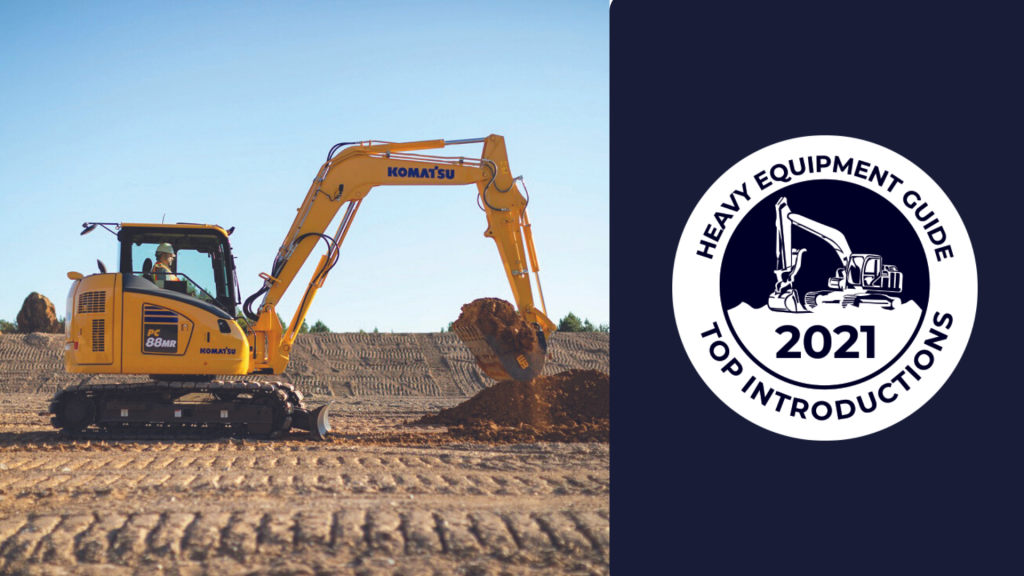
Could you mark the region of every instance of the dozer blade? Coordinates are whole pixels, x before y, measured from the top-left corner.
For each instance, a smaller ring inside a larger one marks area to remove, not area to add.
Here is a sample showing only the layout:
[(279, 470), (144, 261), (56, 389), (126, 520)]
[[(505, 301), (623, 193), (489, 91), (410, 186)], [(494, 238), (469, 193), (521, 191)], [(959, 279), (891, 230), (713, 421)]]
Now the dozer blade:
[(312, 411), (298, 410), (293, 414), (294, 422), (294, 427), (309, 431), (317, 440), (323, 440), (331, 429), (329, 421), (329, 410), (333, 402), (330, 402)]
[(477, 327), (456, 322), (451, 328), (468, 347), (475, 357), (480, 367), (488, 377), (498, 381), (516, 380), (521, 381), (529, 381), (539, 376), (544, 367), (547, 349), (546, 339), (541, 331), (537, 331), (538, 346), (529, 351), (516, 350), (508, 347), (495, 336), (483, 334)]

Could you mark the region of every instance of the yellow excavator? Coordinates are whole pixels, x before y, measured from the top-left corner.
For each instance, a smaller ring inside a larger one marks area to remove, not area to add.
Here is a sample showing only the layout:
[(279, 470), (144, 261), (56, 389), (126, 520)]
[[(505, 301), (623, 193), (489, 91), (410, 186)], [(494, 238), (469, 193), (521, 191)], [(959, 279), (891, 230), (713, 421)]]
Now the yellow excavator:
[[(340, 247), (364, 198), (377, 185), (477, 185), (477, 204), (486, 214), (487, 228), (483, 235), (495, 241), (521, 318), (535, 333), (537, 345), (518, 350), (472, 325), (456, 330), (487, 375), (496, 380), (529, 380), (540, 374), (546, 358), (547, 340), (556, 327), (546, 314), (527, 208), (529, 193), (510, 172), (504, 137), (492, 135), (484, 138), (396, 143), (373, 141), (339, 143), (330, 149), (267, 273), (260, 273), (263, 287), (243, 301), (238, 285), (229, 237), (234, 230), (203, 224), (84, 223), (82, 235), (101, 227), (115, 234), (120, 242), (119, 272), (109, 274), (101, 261), (98, 274), (67, 273), (73, 282), (67, 298), (65, 368), (74, 374), (149, 374), (150, 381), (112, 384), (84, 381), (57, 392), (49, 407), (52, 425), (74, 437), (198, 437), (228, 434), (275, 438), (295, 427), (322, 439), (330, 429), (328, 406), (307, 410), (302, 393), (289, 383), (258, 381), (224, 381), (220, 376), (271, 375), (284, 373), (298, 332), (317, 293), (338, 261)], [(286, 331), (278, 320), (277, 306), (317, 244), (327, 245)], [(427, 155), (418, 152), (468, 144), (484, 144), (480, 158)], [(345, 211), (332, 236), (328, 230), (343, 206)], [(530, 271), (537, 282), (539, 302), (533, 296)]]

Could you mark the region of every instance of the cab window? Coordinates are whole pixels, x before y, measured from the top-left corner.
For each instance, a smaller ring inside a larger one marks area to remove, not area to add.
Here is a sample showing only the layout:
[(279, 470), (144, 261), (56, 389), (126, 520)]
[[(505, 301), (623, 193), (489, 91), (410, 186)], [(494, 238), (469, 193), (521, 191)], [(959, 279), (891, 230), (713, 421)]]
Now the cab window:
[[(176, 256), (170, 269), (183, 280), (187, 280), (213, 297), (218, 294), (213, 263), (213, 254), (209, 252), (203, 252), (195, 248), (176, 248)], [(132, 245), (133, 274), (143, 275), (145, 261), (148, 257), (152, 262), (151, 268), (157, 264), (156, 250), (160, 243), (144, 243), (139, 245)], [(136, 268), (135, 262), (140, 263)], [(157, 276), (153, 276), (154, 281)]]
[(863, 265), (864, 258), (859, 256), (855, 256), (851, 258), (848, 283), (852, 285), (861, 285), (861, 272)]
[(868, 275), (873, 276), (877, 275), (878, 267), (878, 258), (871, 258), (866, 263), (865, 270), (865, 274)]
[[(225, 238), (221, 235), (202, 230), (185, 232), (165, 229), (135, 229), (123, 228), (120, 233), (122, 245), (121, 272), (141, 276), (150, 273), (157, 262), (156, 251), (160, 244), (167, 243), (173, 247), (176, 256), (170, 270), (180, 279), (189, 284), (189, 291), (198, 298), (214, 302), (231, 314), (235, 315), (235, 282), (230, 260), (230, 249)], [(146, 259), (151, 261), (150, 267), (145, 269)]]

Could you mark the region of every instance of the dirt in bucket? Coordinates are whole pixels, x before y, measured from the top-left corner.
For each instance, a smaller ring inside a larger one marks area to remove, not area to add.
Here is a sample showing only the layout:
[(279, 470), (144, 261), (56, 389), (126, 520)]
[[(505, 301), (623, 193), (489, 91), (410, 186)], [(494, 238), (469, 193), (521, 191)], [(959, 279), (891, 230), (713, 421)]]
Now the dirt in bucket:
[(504, 381), (482, 391), (462, 404), (422, 418), (412, 424), (439, 424), (448, 426), (450, 435), (464, 439), (494, 442), (527, 442), (546, 441), (569, 442), (609, 442), (610, 387), (608, 374), (594, 370), (573, 369), (553, 375), (540, 377), (528, 382)]
[(517, 312), (514, 306), (505, 300), (494, 298), (482, 298), (462, 306), (461, 314), (454, 324), (457, 326), (469, 324), (478, 328), (483, 334), (495, 336), (509, 350), (517, 350), (523, 352), (531, 352), (538, 344), (535, 330), (530, 327)]

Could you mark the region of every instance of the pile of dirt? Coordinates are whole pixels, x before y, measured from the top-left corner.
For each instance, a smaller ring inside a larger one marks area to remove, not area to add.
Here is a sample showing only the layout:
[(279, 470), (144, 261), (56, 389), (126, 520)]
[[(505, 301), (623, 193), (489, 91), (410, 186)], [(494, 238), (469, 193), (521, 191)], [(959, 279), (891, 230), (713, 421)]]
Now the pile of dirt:
[(25, 300), (21, 309), (16, 318), (19, 331), (23, 333), (58, 333), (64, 330), (56, 315), (54, 305), (44, 296), (33, 291)]
[(449, 426), (449, 434), (456, 437), (492, 442), (499, 441), (533, 442), (538, 441), (587, 442), (609, 441), (610, 391), (608, 374), (594, 370), (573, 369), (553, 375), (537, 378), (528, 382), (504, 381), (482, 391), (462, 404), (422, 418), (413, 424), (437, 424)]
[(536, 333), (523, 319), (517, 312), (514, 306), (508, 302), (497, 298), (482, 298), (462, 306), (461, 313), (457, 321), (453, 324), (457, 327), (463, 325), (472, 325), (478, 328), (483, 334), (496, 336), (506, 350), (515, 350), (523, 352), (530, 352), (538, 345)]

